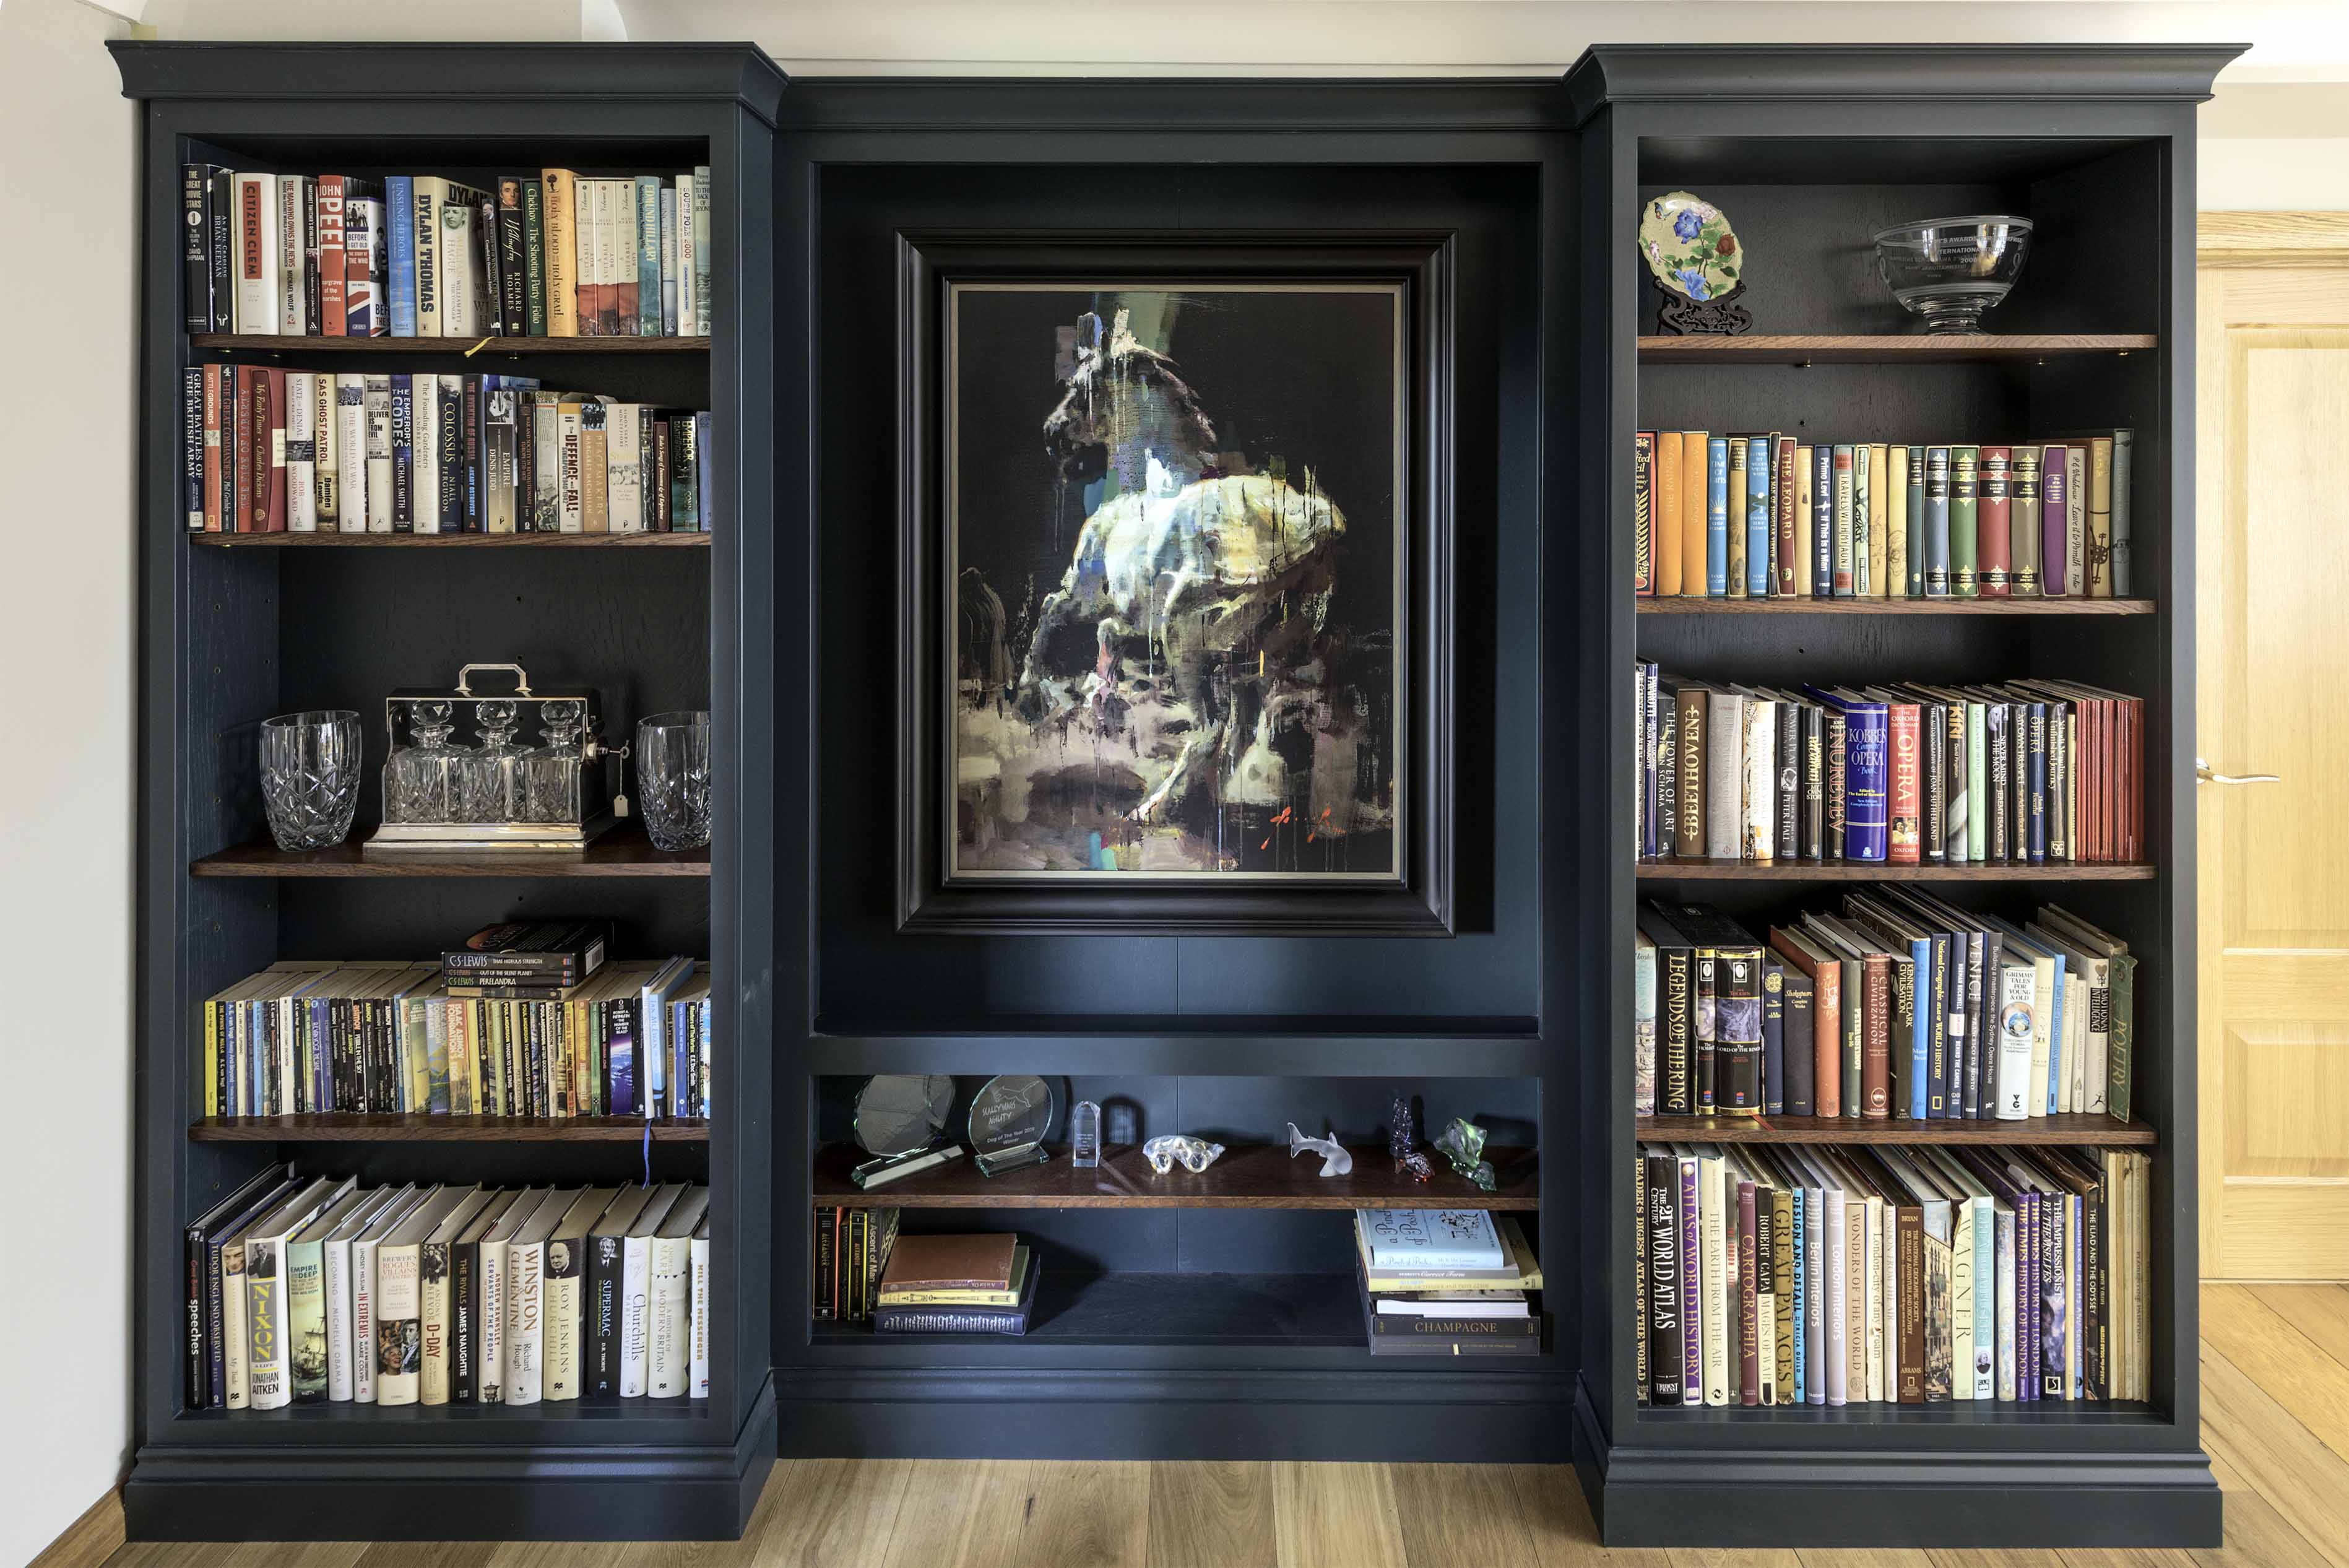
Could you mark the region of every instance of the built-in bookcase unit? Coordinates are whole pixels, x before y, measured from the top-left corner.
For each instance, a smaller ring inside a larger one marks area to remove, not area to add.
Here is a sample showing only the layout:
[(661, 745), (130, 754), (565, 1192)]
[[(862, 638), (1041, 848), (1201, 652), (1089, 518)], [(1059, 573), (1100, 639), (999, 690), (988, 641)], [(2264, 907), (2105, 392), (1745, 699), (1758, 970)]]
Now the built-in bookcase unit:
[[(766, 1314), (771, 1192), (760, 1127), (770, 1091), (771, 825), (754, 795), (773, 765), (766, 605), (771, 593), (772, 128), (784, 79), (754, 47), (129, 44), (114, 50), (142, 123), (140, 661), (135, 1452), (124, 1495), (133, 1538), (276, 1539), (718, 1538), (738, 1535), (775, 1449)], [(266, 1411), (188, 1408), (185, 1226), (270, 1160), (377, 1183), (457, 1181), (517, 1186), (687, 1179), (711, 1187), (711, 1383), (708, 1398), (399, 1407), (324, 1402)], [(496, 173), (710, 171), (715, 333), (658, 339), (191, 337), (182, 311), (181, 168), (187, 161), (287, 173), (440, 174), (493, 188)], [(425, 958), (491, 920), (543, 914), (609, 917), (621, 957), (691, 953), (712, 961), (715, 1115), (706, 1122), (512, 1121), (429, 1115), (206, 1119), (198, 1002), (277, 960)], [(181, 369), (212, 362), (319, 371), (495, 372), (713, 416), (709, 532), (655, 535), (191, 535), (180, 501)], [(467, 662), (520, 663), (540, 686), (595, 691), (615, 746), (649, 712), (707, 708), (713, 726), (713, 838), (707, 852), (665, 856), (626, 822), (584, 854), (381, 860), (357, 847), (379, 819), (385, 697), (398, 687), (448, 687)], [(256, 726), (271, 714), (322, 707), (361, 714), (367, 777), (350, 844), (310, 854), (282, 854), (267, 836), (257, 784)]]
[[(1581, 496), (1590, 744), (1584, 786), (1587, 919), (1585, 1377), (1577, 1455), (1609, 1542), (1682, 1545), (2200, 1545), (2219, 1541), (2220, 1501), (2199, 1444), (2196, 1367), (2192, 733), (2192, 109), (2230, 52), (2220, 47), (1868, 48), (1599, 48), (1568, 77), (1580, 134), (1585, 487)], [(1997, 1404), (1761, 1408), (1651, 1407), (1637, 1402), (1633, 1156), (1645, 1139), (1867, 1138), (1865, 1123), (1772, 1127), (1633, 1116), (1633, 909), (1649, 898), (1712, 903), (1756, 929), (1861, 877), (1930, 882), (1941, 896), (2012, 917), (2053, 899), (2123, 935), (2139, 959), (2134, 1119), (1874, 1124), (1885, 1141), (1985, 1141), (2026, 1127), (2030, 1142), (2137, 1145), (2154, 1153), (2153, 1401), (2143, 1405)], [(2145, 865), (1964, 868), (1634, 862), (1633, 659), (1692, 676), (1760, 684), (2071, 678), (2145, 698)], [(1952, 601), (1634, 599), (1632, 566), (1634, 431), (1784, 430), (1808, 441), (1992, 441), (2120, 425), (2137, 431), (2134, 600)], [(2026, 271), (1983, 339), (1920, 337), (1876, 274), (1870, 237), (1893, 223), (1973, 213), (2023, 213), (2036, 225)], [(1657, 337), (1655, 295), (1633, 240), (1642, 202), (1675, 189), (1699, 192), (1729, 213), (1746, 259), (1753, 335), (1733, 339)]]

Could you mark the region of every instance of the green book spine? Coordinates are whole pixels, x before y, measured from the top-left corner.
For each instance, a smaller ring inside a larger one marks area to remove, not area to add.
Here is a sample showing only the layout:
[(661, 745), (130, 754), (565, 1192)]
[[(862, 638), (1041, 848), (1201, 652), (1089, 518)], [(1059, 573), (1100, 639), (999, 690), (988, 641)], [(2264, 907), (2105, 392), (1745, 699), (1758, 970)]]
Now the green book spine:
[(524, 257), (525, 332), (532, 337), (547, 336), (547, 324), (543, 181), (524, 180), (522, 190), (524, 234)]
[(2125, 1122), (2131, 1116), (2132, 1068), (2134, 1036), (2133, 980), (2136, 958), (2123, 953), (2111, 961), (2109, 990), (2109, 1029), (2107, 1051), (2107, 1114)]
[(1979, 447), (1971, 445), (1951, 447), (1951, 494), (1950, 505), (1950, 540), (1952, 597), (1972, 598), (1980, 597), (1978, 545)]
[(317, 1403), (326, 1399), (328, 1365), (323, 1272), (323, 1241), (314, 1241), (297, 1244), (289, 1242), (282, 1248), (285, 1277), (285, 1338), (293, 1400), (297, 1403)]
[(1862, 1084), (1866, 1031), (1865, 1008), (1860, 1004), (1866, 993), (1865, 964), (1857, 961), (1841, 961), (1843, 1004), (1841, 1008), (1842, 1043), (1842, 1115), (1845, 1119), (1861, 1119), (1863, 1100)]

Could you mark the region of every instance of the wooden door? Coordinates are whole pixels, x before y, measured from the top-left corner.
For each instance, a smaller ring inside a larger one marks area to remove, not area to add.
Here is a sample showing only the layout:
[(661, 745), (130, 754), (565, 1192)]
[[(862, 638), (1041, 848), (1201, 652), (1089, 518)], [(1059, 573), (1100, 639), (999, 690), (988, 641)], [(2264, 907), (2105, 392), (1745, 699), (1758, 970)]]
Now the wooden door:
[(2198, 774), (2199, 963), (2200, 1250), (2205, 1273), (2219, 1280), (2349, 1279), (2349, 214), (2204, 214), (2198, 275)]

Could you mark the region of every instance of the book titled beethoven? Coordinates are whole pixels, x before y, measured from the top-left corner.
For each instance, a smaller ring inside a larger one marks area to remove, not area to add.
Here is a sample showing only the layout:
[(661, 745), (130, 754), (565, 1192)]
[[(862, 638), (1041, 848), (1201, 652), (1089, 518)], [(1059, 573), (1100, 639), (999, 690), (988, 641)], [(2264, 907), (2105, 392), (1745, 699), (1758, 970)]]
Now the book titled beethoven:
[(442, 972), (453, 986), (534, 984), (566, 987), (582, 983), (604, 963), (610, 939), (610, 922), (595, 919), (561, 919), (537, 921), (503, 922), (488, 926), (467, 939), (461, 948), (443, 953)]
[(1402, 1272), (1432, 1269), (1499, 1269), (1507, 1260), (1489, 1213), (1482, 1210), (1358, 1210), (1358, 1220), (1373, 1270)]

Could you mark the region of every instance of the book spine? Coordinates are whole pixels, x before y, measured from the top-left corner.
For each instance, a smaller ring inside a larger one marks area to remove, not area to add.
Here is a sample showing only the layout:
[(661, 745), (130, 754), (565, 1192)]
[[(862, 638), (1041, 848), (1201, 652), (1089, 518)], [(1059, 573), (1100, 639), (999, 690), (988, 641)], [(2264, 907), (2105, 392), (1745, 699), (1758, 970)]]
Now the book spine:
[(1770, 591), (1775, 597), (1792, 597), (1798, 595), (1798, 451), (1795, 437), (1779, 438), (1773, 464), (1775, 514), (1775, 571)]
[(1952, 590), (1951, 556), (1952, 448), (1937, 446), (1925, 449), (1923, 539), (1924, 550), (1923, 594), (1928, 597), (1949, 597)]
[(701, 336), (714, 335), (714, 292), (712, 234), (711, 230), (712, 184), (711, 169), (708, 166), (696, 166), (692, 172), (692, 231), (694, 244), (692, 280), (697, 321)]
[(1887, 706), (1887, 735), (1889, 745), (1889, 780), (1887, 862), (1894, 864), (1920, 865), (1921, 857), (1922, 772), (1920, 710), (1914, 703), (1893, 703)]
[(1845, 713), (1847, 728), (1845, 751), (1844, 857), (1855, 861), (1884, 862), (1889, 852), (1889, 736), (1888, 710), (1883, 703), (1853, 704)]
[(1776, 859), (1791, 862), (1799, 856), (1801, 833), (1802, 705), (1783, 699), (1773, 705), (1775, 726), (1774, 757), (1775, 776), (1773, 795), (1775, 817)]
[(545, 212), (545, 185), (543, 178), (523, 177), (519, 180), (523, 223), (523, 252), (521, 272), (524, 299), (523, 333), (533, 337), (550, 336), (547, 275), (547, 239)]
[(540, 179), (543, 216), (543, 282), (547, 336), (574, 337), (580, 334), (577, 303), (579, 252), (575, 207), (575, 178), (569, 170), (543, 170)]
[(205, 421), (206, 373), (202, 366), (189, 366), (182, 369), (181, 445), (181, 495), (185, 525), (191, 532), (200, 533), (205, 530), (206, 439)]
[(536, 192), (535, 182), (516, 176), (499, 178), (496, 205), (496, 231), (501, 327), (505, 336), (522, 336), (529, 331), (533, 256), (528, 244), (527, 204)]
[(1758, 1116), (1763, 1109), (1762, 960), (1758, 948), (1719, 950), (1714, 956), (1713, 1110), (1723, 1116)]
[[(1891, 1116), (1892, 1006), (1892, 966), (1888, 955), (1874, 953), (1868, 955), (1862, 968), (1864, 996), (1859, 1091), (1863, 1118), (1884, 1119)], [(1899, 1042), (1905, 1057), (1909, 1042)]]
[(1903, 555), (1905, 576), (1898, 589), (1911, 599), (1925, 597), (1926, 554), (1925, 550), (1927, 474), (1927, 449), (1920, 445), (1900, 449), (1905, 484), (1903, 502), (1904, 535)]
[(1634, 597), (1653, 597), (1657, 590), (1654, 566), (1653, 483), (1656, 435), (1654, 431), (1635, 431), (1633, 506)]
[(2088, 493), (2086, 514), (2086, 596), (2106, 599), (2115, 596), (2113, 573), (2115, 442), (2111, 436), (2095, 436), (2089, 441)]
[(1922, 1211), (1914, 1206), (1899, 1206), (1896, 1216), (1896, 1262), (1898, 1284), (1896, 1297), (1894, 1403), (1920, 1405), (1926, 1401), (1925, 1238)]
[(544, 1342), (543, 1397), (547, 1403), (578, 1401), (583, 1392), (582, 1321), (585, 1298), (585, 1241), (548, 1247), (543, 1288)]
[(688, 1398), (706, 1399), (709, 1393), (710, 1343), (709, 1290), (710, 1282), (710, 1239), (704, 1235), (696, 1235), (690, 1244), (688, 1298), (688, 1375), (686, 1394)]
[(288, 175), (278, 177), (277, 239), (279, 271), (279, 335), (300, 337), (308, 334), (308, 254), (305, 238), (310, 202), (306, 189), (308, 182), (303, 176)]
[(388, 303), (390, 337), (413, 338), (419, 335), (417, 211), (414, 178), (407, 176), (390, 176), (386, 179), (385, 210), (388, 227), (386, 294)]
[(353, 337), (388, 336), (389, 326), (382, 286), (388, 268), (384, 202), (377, 198), (358, 198), (346, 201), (345, 294), (347, 334)]
[(1761, 1087), (1763, 1114), (1785, 1116), (1785, 979), (1783, 963), (1766, 951), (1760, 956), (1762, 992), (1762, 1020)]
[(512, 1244), (507, 1246), (506, 1313), (504, 1341), (504, 1402), (512, 1407), (541, 1404), (543, 1391), (545, 1326), (544, 1266), (546, 1249), (543, 1244)]
[(656, 337), (662, 336), (661, 281), (661, 197), (664, 182), (657, 176), (637, 176), (633, 183), (636, 252), (636, 312), (632, 329), (636, 336)]
[(1980, 449), (1970, 444), (1951, 448), (1951, 474), (1950, 530), (1951, 597), (1969, 598), (1982, 597), (1979, 566)]
[(391, 501), (389, 525), (392, 533), (407, 534), (415, 532), (414, 496), (412, 483), (414, 419), (411, 376), (397, 373), (389, 378), (389, 436), (390, 449), (388, 475)]
[[(678, 275), (678, 244), (677, 192), (673, 186), (664, 185), (660, 194), (660, 240), (662, 336), (680, 337)], [(1668, 525), (1676, 525), (1678, 519), (1667, 519)]]
[(1776, 732), (1775, 702), (1748, 698), (1741, 710), (1743, 773), (1741, 787), (1739, 843), (1743, 860), (1761, 864), (1775, 863), (1777, 828), (1775, 794), (1777, 774), (1775, 753)]
[(1748, 1407), (1760, 1405), (1761, 1370), (1759, 1350), (1758, 1220), (1755, 1185), (1751, 1181), (1741, 1181), (1736, 1185), (1737, 1319), (1738, 1404)]
[(1702, 1246), (1701, 1161), (1694, 1157), (1676, 1157), (1681, 1290), (1682, 1405), (1696, 1405), (1703, 1402), (1702, 1360), (1704, 1338), (1702, 1312), (1707, 1298), (1703, 1278)]
[(1729, 593), (1730, 441), (1721, 436), (1708, 439), (1705, 495), (1706, 590), (1709, 597), (1726, 597)]
[(191, 162), (182, 165), (182, 306), (184, 328), (192, 335), (212, 331), (212, 271), (207, 207), (210, 197), (211, 165)]
[(2011, 541), (2012, 473), (2010, 448), (1982, 445), (1978, 451), (1977, 563), (1980, 597), (2008, 598), (2013, 593)]
[(503, 1242), (484, 1241), (479, 1245), (477, 1262), (480, 1275), (477, 1343), (473, 1360), (477, 1402), (487, 1406), (505, 1403), (505, 1362), (508, 1260), (509, 1247)]
[(1652, 1404), (1674, 1407), (1682, 1403), (1684, 1363), (1683, 1324), (1681, 1313), (1679, 1186), (1676, 1159), (1667, 1154), (1643, 1156), (1647, 1175), (1644, 1193), (1647, 1202), (1645, 1222), (1649, 1355), (1649, 1392)]
[(1832, 578), (1834, 597), (1850, 597), (1857, 592), (1857, 578), (1855, 504), (1857, 481), (1855, 449), (1847, 444), (1832, 447)]
[(2013, 597), (2037, 597), (2044, 595), (2041, 564), (2044, 507), (2042, 498), (2042, 448), (2023, 444), (2012, 448), (2010, 460), (2009, 545), (2011, 557), (2010, 582)]
[(1765, 437), (1747, 441), (1744, 471), (1745, 483), (1741, 512), (1744, 528), (1743, 582), (1745, 597), (1766, 597), (1771, 591), (1770, 551), (1773, 530), (1771, 513), (1771, 487), (1774, 470), (1771, 441)]

